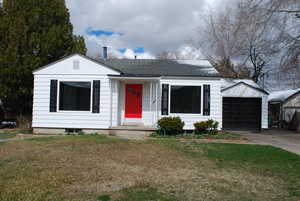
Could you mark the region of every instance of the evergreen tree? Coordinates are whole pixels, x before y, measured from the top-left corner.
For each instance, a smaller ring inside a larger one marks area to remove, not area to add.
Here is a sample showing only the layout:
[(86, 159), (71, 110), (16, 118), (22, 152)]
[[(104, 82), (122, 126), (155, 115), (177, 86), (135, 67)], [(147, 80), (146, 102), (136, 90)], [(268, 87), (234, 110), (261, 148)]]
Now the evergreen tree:
[(73, 35), (73, 27), (70, 21), (69, 12), (65, 4), (65, 0), (4, 0), (0, 13), (0, 98), (6, 108), (10, 108), (14, 112), (18, 114), (31, 113), (32, 103), (32, 98), (33, 80), (32, 71), (40, 67), (50, 63), (75, 52), (86, 54), (86, 49), (83, 37)]

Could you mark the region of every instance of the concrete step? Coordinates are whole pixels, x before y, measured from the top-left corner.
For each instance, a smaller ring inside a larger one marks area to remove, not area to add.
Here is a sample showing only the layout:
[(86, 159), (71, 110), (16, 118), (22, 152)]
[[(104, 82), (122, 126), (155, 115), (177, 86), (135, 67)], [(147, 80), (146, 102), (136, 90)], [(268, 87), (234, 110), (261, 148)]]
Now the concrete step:
[(144, 126), (133, 126), (127, 125), (129, 126), (118, 126), (110, 128), (112, 130), (120, 130), (135, 131), (155, 131), (156, 129), (156, 128)]
[(139, 122), (125, 122), (125, 124), (124, 122), (122, 126), (133, 126), (142, 127), (145, 125), (143, 123)]
[(155, 131), (150, 130), (146, 131), (134, 130), (119, 130), (115, 129), (117, 130), (110, 130), (110, 135), (119, 137), (127, 139), (142, 140), (146, 138), (148, 136), (154, 132)]

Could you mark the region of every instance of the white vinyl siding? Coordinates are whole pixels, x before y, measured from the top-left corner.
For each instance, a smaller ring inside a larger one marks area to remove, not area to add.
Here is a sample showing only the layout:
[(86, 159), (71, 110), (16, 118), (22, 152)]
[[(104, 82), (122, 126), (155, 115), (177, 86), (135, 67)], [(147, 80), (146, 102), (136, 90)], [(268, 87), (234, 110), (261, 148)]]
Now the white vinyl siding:
[(111, 91), (111, 106), (110, 104), (111, 110), (111, 120), (112, 122), (110, 126), (114, 127), (119, 125), (119, 119), (118, 114), (119, 106), (118, 101), (119, 103), (119, 82), (116, 80), (110, 80), (111, 84), (110, 83)]
[[(202, 90), (201, 91), (202, 95), (201, 96), (201, 113), (199, 114), (175, 114), (169, 113), (168, 117), (169, 116), (177, 116), (181, 118), (185, 123), (185, 125), (184, 129), (190, 130), (195, 128), (193, 124), (199, 121), (205, 121), (211, 119), (212, 119), (219, 122), (220, 123), (219, 128), (223, 127), (222, 126), (222, 106), (221, 87), (221, 83), (219, 79), (196, 79), (198, 78), (193, 79), (193, 78), (180, 79), (176, 78), (178, 79), (162, 79), (161, 81), (161, 85), (164, 84), (170, 84), (170, 88), (172, 85), (191, 86), (201, 86)], [(204, 116), (202, 115), (203, 111), (203, 85), (210, 85), (211, 87), (211, 111), (209, 116)], [(171, 97), (169, 95), (169, 112), (170, 110), (170, 102)], [(161, 110), (159, 110), (160, 117), (164, 117), (166, 115), (162, 116), (161, 114)], [(161, 90), (160, 92), (160, 98), (161, 96)], [(160, 109), (161, 105), (159, 108)]]
[[(32, 126), (35, 128), (91, 128), (100, 129), (109, 128), (110, 124), (110, 91), (109, 80), (107, 76), (92, 76), (84, 75), (86, 76), (72, 75), (34, 75), (34, 89), (33, 112), (33, 119)], [(65, 111), (51, 112), (51, 114), (49, 110), (50, 98), (50, 80), (67, 81), (88, 81), (99, 80), (101, 81), (100, 96), (100, 114), (94, 114), (90, 111)]]

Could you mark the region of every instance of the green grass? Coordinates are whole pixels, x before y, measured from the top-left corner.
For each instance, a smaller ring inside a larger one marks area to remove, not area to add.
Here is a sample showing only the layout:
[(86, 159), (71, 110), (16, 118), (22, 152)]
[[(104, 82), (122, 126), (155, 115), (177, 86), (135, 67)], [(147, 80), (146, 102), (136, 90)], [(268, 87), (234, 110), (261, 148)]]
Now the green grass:
[(58, 136), (48, 136), (50, 137), (46, 136), (48, 137), (36, 137), (27, 139), (24, 141), (39, 142), (47, 142), (51, 141), (60, 140), (58, 139), (62, 137)]
[(116, 200), (119, 201), (178, 201), (175, 197), (168, 195), (164, 193), (158, 192), (158, 190), (154, 188), (150, 187), (143, 186), (139, 187), (131, 187), (123, 190), (122, 193), (123, 193), (122, 198)]
[(111, 196), (107, 194), (102, 194), (104, 195), (100, 195), (96, 198), (100, 201), (110, 201), (111, 200)]
[(216, 161), (219, 167), (224, 168), (232, 167), (235, 168), (240, 168), (244, 169), (261, 174), (273, 175), (278, 176), (285, 180), (287, 184), (291, 196), (300, 196), (300, 156), (278, 148), (270, 146), (252, 145), (228, 144), (215, 144), (212, 143), (208, 144), (198, 144), (197, 146), (205, 151), (205, 155), (209, 158)]
[(296, 154), (272, 146), (239, 144), (221, 143), (199, 143), (195, 141), (190, 143), (181, 143), (174, 139), (172, 140), (162, 140), (159, 142), (175, 150), (193, 158), (196, 158), (200, 160), (207, 158), (215, 162), (218, 169), (244, 170), (259, 175), (265, 175), (282, 179), (284, 182), (291, 198), (286, 200), (300, 200), (300, 156)]
[(0, 133), (0, 140), (3, 140), (12, 138), (16, 137), (16, 134), (14, 133)]

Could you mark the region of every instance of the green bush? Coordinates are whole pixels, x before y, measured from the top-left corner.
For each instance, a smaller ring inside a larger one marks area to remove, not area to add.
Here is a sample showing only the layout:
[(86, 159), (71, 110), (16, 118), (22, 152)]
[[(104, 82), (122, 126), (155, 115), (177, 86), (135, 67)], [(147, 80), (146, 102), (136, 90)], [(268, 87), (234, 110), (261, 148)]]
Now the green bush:
[(159, 131), (159, 134), (174, 135), (183, 133), (183, 128), (185, 124), (181, 119), (180, 117), (163, 117), (165, 118), (161, 118), (158, 122)]
[(208, 125), (206, 121), (201, 121), (203, 122), (197, 122), (194, 124), (195, 130), (195, 134), (199, 134), (206, 133), (208, 129)]
[(208, 129), (208, 133), (213, 135), (218, 134), (218, 128), (219, 122), (213, 120), (209, 120), (207, 121)]
[(195, 129), (195, 133), (198, 134), (207, 134), (205, 133), (211, 134), (213, 135), (218, 134), (218, 130), (219, 122), (212, 120), (207, 120), (209, 121), (196, 122), (194, 125)]

